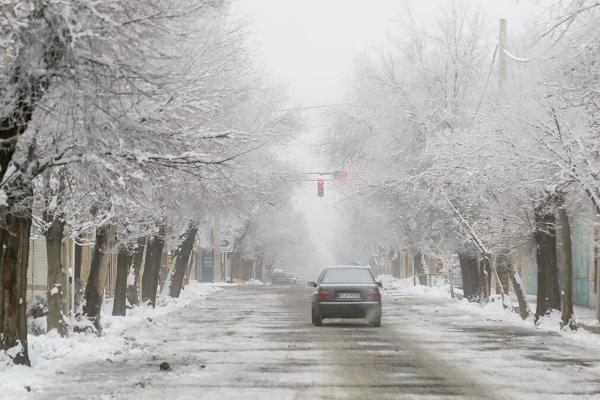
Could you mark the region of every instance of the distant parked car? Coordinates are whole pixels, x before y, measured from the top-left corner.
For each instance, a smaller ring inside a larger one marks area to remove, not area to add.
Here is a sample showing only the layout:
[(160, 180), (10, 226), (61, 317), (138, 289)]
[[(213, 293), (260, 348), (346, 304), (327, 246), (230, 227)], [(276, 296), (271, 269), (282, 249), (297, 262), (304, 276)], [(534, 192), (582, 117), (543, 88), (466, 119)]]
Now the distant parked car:
[(369, 267), (363, 266), (342, 266), (326, 268), (321, 272), (316, 282), (308, 282), (307, 285), (315, 288), (313, 293), (311, 310), (312, 314), (312, 323), (316, 326), (321, 326), (324, 318), (367, 318), (371, 325), (378, 327), (381, 325), (382, 309), (381, 294), (379, 290), (382, 284), (376, 281)]
[(289, 283), (296, 283), (298, 279), (296, 275), (292, 273), (289, 273), (288, 275), (288, 279)]
[(288, 273), (284, 271), (280, 270), (275, 270), (272, 275), (271, 279), (271, 283), (274, 284), (289, 284), (290, 282), (289, 280)]

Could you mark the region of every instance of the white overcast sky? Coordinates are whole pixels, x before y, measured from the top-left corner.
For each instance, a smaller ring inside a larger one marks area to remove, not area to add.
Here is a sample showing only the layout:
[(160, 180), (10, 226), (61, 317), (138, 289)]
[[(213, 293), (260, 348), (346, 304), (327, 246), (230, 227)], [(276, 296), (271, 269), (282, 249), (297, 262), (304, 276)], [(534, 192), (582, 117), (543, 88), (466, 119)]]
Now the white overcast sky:
[[(401, 21), (408, 5), (416, 20), (428, 23), (434, 22), (442, 7), (451, 0), (234, 0), (235, 13), (245, 20), (251, 33), (248, 45), (257, 53), (257, 63), (273, 79), (287, 90), (291, 105), (307, 107), (343, 103), (346, 87), (353, 72), (355, 60), (358, 56), (375, 52), (384, 48), (387, 36)], [(302, 186), (296, 195), (296, 203), (305, 213), (323, 264), (330, 264), (335, 262), (328, 251), (331, 240), (335, 234), (336, 211), (339, 207), (330, 186), (326, 186), (326, 196), (322, 200), (316, 197), (316, 185), (311, 182)], [(471, 0), (472, 4), (480, 7), (490, 25), (490, 33), (497, 27), (499, 18), (509, 18), (509, 30), (517, 30), (529, 17), (532, 7), (528, 0)], [(289, 150), (291, 156), (304, 168), (311, 171), (334, 166), (326, 166), (314, 156), (321, 132), (319, 113), (304, 113), (308, 120), (307, 131)], [(313, 278), (319, 266), (306, 267), (311, 271), (297, 270), (301, 277), (308, 279)]]
[[(237, 0), (235, 6), (239, 14), (247, 18), (252, 36), (253, 46), (259, 55), (259, 61), (267, 70), (270, 75), (286, 87), (291, 100), (297, 105), (308, 106), (334, 103), (342, 101), (345, 85), (352, 71), (355, 58), (360, 55), (381, 49), (384, 45), (387, 33), (393, 30), (408, 6), (417, 19), (431, 22), (449, 0)], [(472, 5), (480, 6), (490, 24), (490, 29), (494, 29), (500, 17), (509, 18), (509, 28), (519, 27), (528, 17), (531, 9), (529, 0), (471, 0)]]

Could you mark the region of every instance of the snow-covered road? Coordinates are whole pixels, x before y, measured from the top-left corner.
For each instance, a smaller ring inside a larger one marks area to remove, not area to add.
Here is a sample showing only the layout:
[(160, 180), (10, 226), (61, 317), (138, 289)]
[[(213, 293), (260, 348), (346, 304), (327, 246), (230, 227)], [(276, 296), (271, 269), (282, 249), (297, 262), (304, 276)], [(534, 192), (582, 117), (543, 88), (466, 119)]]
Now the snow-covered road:
[[(200, 302), (191, 304), (172, 313), (140, 324), (126, 332), (128, 350), (103, 360), (60, 371), (53, 384), (46, 388), (37, 388), (26, 398), (43, 399), (377, 399), (429, 399), (440, 398), (541, 399), (600, 398), (600, 351), (555, 333), (495, 320), (485, 320), (478, 314), (452, 304), (445, 298), (419, 295), (417, 291), (405, 290), (384, 298), (384, 319), (382, 328), (373, 328), (359, 322), (336, 322), (317, 328), (310, 325), (309, 302), (310, 290), (300, 285), (284, 287), (246, 285), (229, 287)], [(159, 370), (159, 364), (166, 360), (173, 370), (165, 372)]]

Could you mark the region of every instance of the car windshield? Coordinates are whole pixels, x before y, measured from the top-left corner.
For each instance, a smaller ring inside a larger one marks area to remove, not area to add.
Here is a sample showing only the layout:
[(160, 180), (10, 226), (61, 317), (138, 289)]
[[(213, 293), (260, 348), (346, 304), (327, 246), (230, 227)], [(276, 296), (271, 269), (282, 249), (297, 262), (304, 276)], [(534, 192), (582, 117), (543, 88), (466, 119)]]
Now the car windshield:
[(369, 270), (365, 268), (337, 268), (326, 270), (321, 283), (330, 284), (363, 284), (374, 283), (373, 277)]

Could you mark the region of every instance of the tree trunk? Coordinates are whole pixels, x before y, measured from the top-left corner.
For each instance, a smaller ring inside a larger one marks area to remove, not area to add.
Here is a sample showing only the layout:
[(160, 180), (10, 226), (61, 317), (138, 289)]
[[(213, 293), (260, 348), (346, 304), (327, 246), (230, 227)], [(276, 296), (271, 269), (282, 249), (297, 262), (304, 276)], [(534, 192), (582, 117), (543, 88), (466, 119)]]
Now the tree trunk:
[(543, 316), (548, 314), (552, 309), (561, 310), (561, 304), (558, 277), (556, 242), (556, 220), (554, 211), (557, 200), (555, 196), (550, 196), (539, 206), (534, 210), (535, 214), (536, 230), (534, 234), (534, 238), (536, 243), (536, 255), (538, 270), (538, 285), (537, 302), (535, 319), (536, 323)]
[[(170, 280), (170, 272), (168, 264), (168, 257), (167, 252), (163, 251), (161, 255), (159, 266), (159, 278), (157, 287), (160, 294), (164, 291), (165, 295), (167, 295), (166, 291), (167, 281), (166, 283), (168, 277)], [(164, 245), (163, 248), (164, 250)]]
[(96, 228), (96, 239), (85, 292), (85, 302), (83, 308), (83, 314), (92, 322), (97, 333), (101, 335), (101, 327), (100, 318), (109, 263), (113, 249), (114, 241), (114, 232), (113, 227), (109, 225)]
[(561, 239), (564, 258), (564, 275), (563, 279), (564, 287), (561, 323), (561, 328), (568, 328), (572, 330), (576, 330), (576, 325), (573, 316), (572, 282), (572, 253), (571, 232), (568, 214), (567, 213), (565, 207), (560, 207), (558, 211), (561, 229)]
[(81, 279), (81, 275), (82, 255), (82, 247), (80, 243), (79, 244), (79, 239), (77, 236), (74, 241), (74, 270), (73, 275), (74, 281), (80, 281)]
[(4, 299), (5, 295), (4, 286), (4, 267), (3, 269), (4, 250), (2, 250), (6, 248), (7, 232), (0, 227), (0, 350), (4, 350), (4, 345), (2, 339), (4, 330)]
[(144, 263), (143, 273), (142, 278), (142, 285), (141, 296), (142, 302), (146, 303), (150, 300), (151, 296), (151, 287), (154, 285), (158, 278), (154, 278), (156, 268), (155, 266), (159, 261), (155, 260), (161, 257), (156, 255), (159, 240), (155, 237), (148, 239), (146, 246), (146, 253)]
[(83, 248), (80, 242), (82, 238), (80, 234), (78, 234), (74, 241), (75, 251), (74, 270), (73, 283), (73, 287), (74, 293), (73, 298), (74, 302), (73, 306), (75, 317), (81, 313), (81, 306), (83, 298), (84, 292), (84, 286), (81, 278), (82, 256), (82, 250)]
[(120, 246), (117, 258), (117, 269), (114, 300), (112, 314), (114, 316), (125, 316), (127, 303), (126, 295), (127, 289), (127, 280), (130, 268), (131, 267), (133, 258), (128, 249), (124, 246)]
[(143, 255), (145, 243), (145, 239), (140, 239), (138, 242), (137, 247), (134, 249), (132, 257), (132, 268), (129, 272), (133, 275), (133, 279), (128, 283), (127, 290), (127, 300), (131, 306), (135, 306), (139, 305), (139, 296), (138, 291), (140, 271), (143, 259)]
[(231, 254), (230, 273), (233, 279), (238, 279), (245, 280), (245, 274), (242, 257), (238, 247), (236, 246)]
[(399, 253), (395, 252), (394, 253), (394, 257), (392, 257), (392, 276), (398, 279), (400, 278), (400, 257)]
[(148, 241), (144, 266), (144, 270), (142, 278), (142, 301), (147, 302), (154, 307), (156, 303), (156, 297), (159, 280), (160, 266), (164, 241), (165, 227), (161, 224), (157, 236)]
[[(19, 216), (12, 214), (3, 207), (2, 214), (6, 213), (4, 227), (0, 229), (0, 350), (12, 349), (9, 355), (16, 364), (30, 365), (27, 344), (27, 324), (26, 307), (27, 273), (31, 219), (32, 197), (31, 182), (29, 179), (14, 185), (15, 192), (22, 191), (24, 202), (24, 213)], [(0, 117), (0, 180), (4, 181), (6, 172), (12, 160), (19, 138), (27, 129), (39, 100), (48, 88), (54, 70), (63, 58), (65, 47), (62, 38), (58, 34), (45, 38), (47, 46), (43, 46), (43, 54), (41, 58), (46, 64), (37, 69), (47, 74), (26, 76), (20, 68), (14, 68), (14, 74), (10, 79), (10, 84), (17, 84), (14, 93), (14, 108)], [(17, 55), (18, 61), (31, 55), (26, 51)]]
[(68, 314), (68, 297), (69, 293), (68, 278), (65, 286), (65, 276), (69, 276), (66, 268), (62, 263), (62, 244), (64, 223), (54, 216), (45, 234), (47, 254), (47, 278), (48, 288), (47, 297), (48, 305), (47, 328), (48, 332), (54, 329), (62, 336), (68, 335), (68, 324), (66, 318)]
[(596, 318), (599, 322), (600, 320), (600, 264), (600, 258), (596, 257), (595, 279), (596, 299)]
[[(525, 294), (525, 289), (518, 272), (513, 267), (510, 252), (508, 249), (500, 249), (496, 257), (495, 266), (494, 270), (498, 281), (498, 288), (501, 294), (509, 295), (509, 287), (511, 281), (519, 304), (519, 314), (523, 320), (527, 319), (530, 313)], [(507, 278), (505, 282), (501, 282), (500, 275)]]
[(423, 261), (423, 256), (422, 254), (419, 250), (418, 252), (414, 254), (413, 258), (414, 268), (414, 272), (415, 274), (418, 278), (420, 285), (427, 285), (427, 276), (425, 276), (425, 267)]
[(175, 258), (175, 265), (171, 272), (171, 276), (169, 288), (169, 293), (170, 297), (179, 298), (182, 287), (185, 274), (197, 231), (197, 225), (193, 223), (190, 223), (185, 233), (180, 236), (178, 247), (174, 254)]
[(191, 275), (195, 260), (195, 252), (192, 251), (191, 255), (190, 253), (188, 264), (186, 270), (183, 286), (184, 289), (189, 283), (192, 278)]
[(0, 312), (0, 350), (10, 350), (9, 355), (15, 364), (31, 365), (28, 356), (27, 333), (26, 297), (27, 285), (27, 272), (29, 249), (29, 240), (31, 224), (30, 218), (7, 214), (5, 222), (5, 228), (0, 228), (1, 245), (0, 270), (2, 274), (2, 287), (0, 293), (0, 304), (2, 308)]
[(448, 279), (450, 288), (450, 292), (451, 298), (455, 298), (454, 283), (454, 267), (452, 262), (449, 262), (447, 266)]
[(519, 313), (522, 319), (525, 320), (527, 319), (530, 313), (530, 309), (526, 299), (526, 295), (523, 283), (518, 272), (511, 267), (508, 271), (518, 302), (519, 306)]
[(461, 269), (461, 272), (463, 284), (463, 293), (465, 298), (470, 301), (475, 302), (481, 301), (482, 295), (481, 287), (480, 286), (482, 281), (480, 276), (480, 272), (477, 257), (467, 253), (458, 252)]
[(479, 284), (481, 299), (487, 301), (489, 300), (491, 284), (491, 271), (490, 262), (487, 258), (483, 258), (480, 263), (479, 277), (480, 281)]

